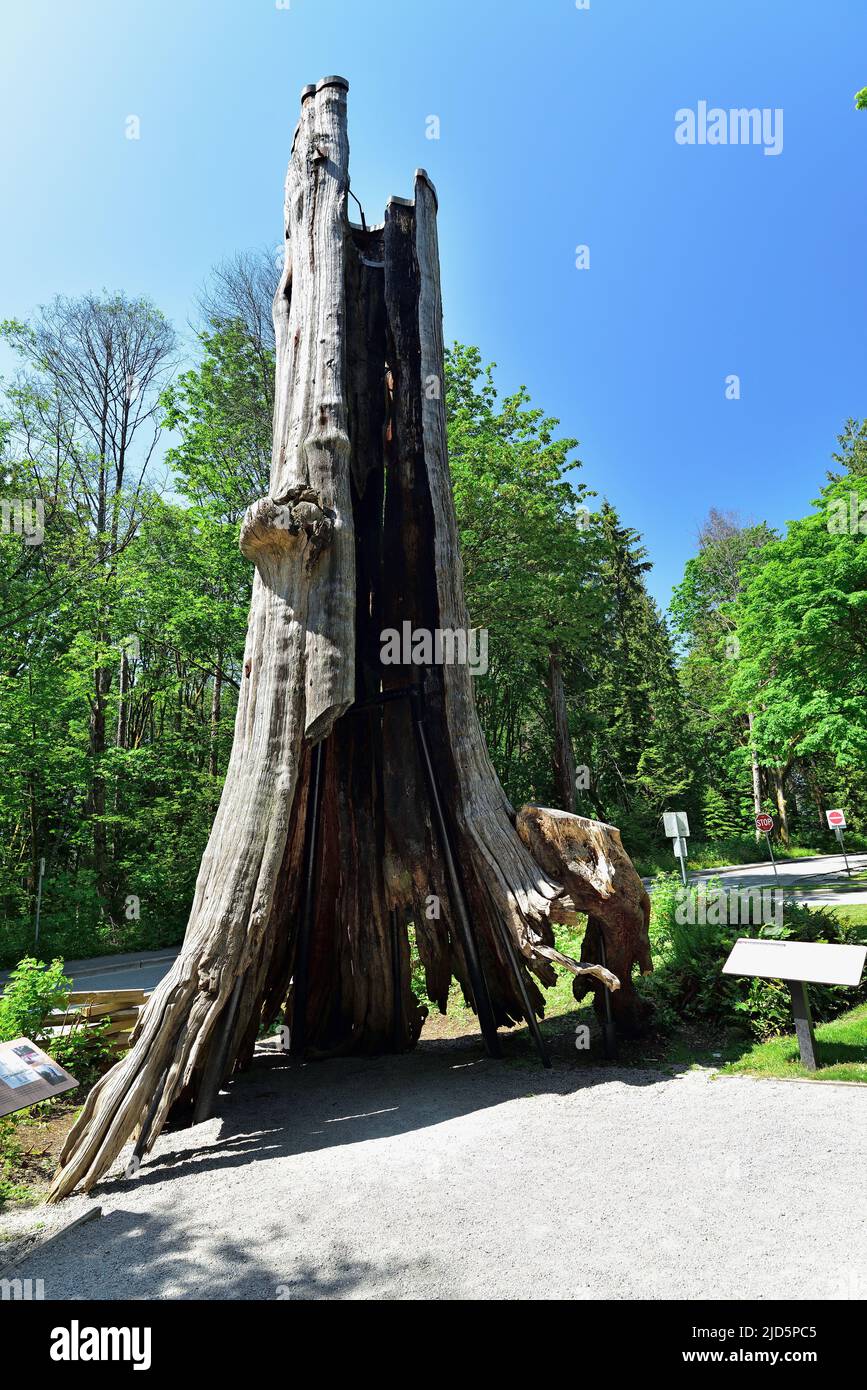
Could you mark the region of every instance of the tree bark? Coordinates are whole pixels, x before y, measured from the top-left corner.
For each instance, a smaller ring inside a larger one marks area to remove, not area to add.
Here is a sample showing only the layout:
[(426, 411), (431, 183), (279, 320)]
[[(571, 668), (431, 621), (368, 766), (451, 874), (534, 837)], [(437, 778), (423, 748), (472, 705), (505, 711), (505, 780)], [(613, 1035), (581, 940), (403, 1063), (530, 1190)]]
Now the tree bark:
[[(762, 797), (761, 772), (755, 748), (752, 741), (754, 718), (752, 711), (748, 711), (747, 716), (748, 721), (749, 735), (754, 815), (758, 816), (762, 811)], [(761, 841), (761, 833), (757, 828), (755, 832), (756, 844)]]
[(215, 664), (213, 675), (213, 685), (210, 715), (208, 769), (210, 776), (216, 777), (218, 773), (219, 761), (219, 737), (222, 706), (222, 669), (223, 653), (218, 653)]
[[(578, 977), (617, 990), (616, 968), (566, 957), (555, 949), (551, 911), (565, 886), (516, 833), (515, 816), (492, 767), (477, 719), (471, 674), (466, 663), (443, 661), (425, 671), (405, 654), (397, 665), (382, 660), (386, 629), (464, 632), (468, 627), (446, 446), (443, 354), (435, 193), (424, 171), (417, 171), (413, 201), (391, 198), (382, 227), (355, 227), (347, 218), (346, 82), (330, 77), (305, 90), (286, 181), (286, 266), (275, 298), (276, 386), (271, 486), (244, 516), (239, 546), (255, 568), (242, 686), (225, 786), (202, 863), (182, 951), (138, 1022), (130, 1053), (93, 1089), (62, 1153), (50, 1199), (97, 1182), (135, 1131), (147, 1152), (175, 1106), (205, 1113), (218, 1084), (251, 1060), (259, 1028), (282, 1016), (289, 1025), (293, 1050), (306, 1058), (412, 1047), (425, 1017), (411, 990), (408, 925), (413, 922), (429, 994), (443, 1011), (454, 976), (480, 1016), (489, 1046), (496, 1029), (544, 1010), (538, 982), (553, 985), (557, 961)], [(600, 895), (617, 895), (626, 876), (621, 848), (617, 883)]]
[(771, 770), (774, 792), (779, 820), (778, 828), (781, 842), (787, 846), (790, 842), (790, 833), (788, 819), (787, 803), (785, 793), (785, 776), (788, 769), (781, 765), (775, 765)]
[(561, 809), (574, 814), (576, 807), (576, 770), (569, 726), (568, 712), (562, 666), (559, 653), (553, 647), (549, 652), (548, 683), (554, 730), (554, 776), (557, 799)]
[[(524, 806), (517, 817), (517, 831), (537, 862), (562, 884), (574, 910), (588, 914), (588, 927), (582, 945), (582, 963), (601, 963), (600, 935), (604, 944), (604, 963), (618, 978), (621, 988), (611, 996), (613, 1017), (625, 1033), (633, 1035), (643, 1030), (650, 1012), (636, 992), (631, 977), (636, 964), (644, 974), (653, 970), (649, 940), (650, 900), (640, 878), (621, 843), (619, 830), (611, 825), (537, 806)], [(573, 993), (578, 1000), (593, 989), (597, 1011), (602, 1017), (604, 1004), (601, 982), (588, 975), (574, 978)], [(554, 920), (562, 920), (554, 909)]]

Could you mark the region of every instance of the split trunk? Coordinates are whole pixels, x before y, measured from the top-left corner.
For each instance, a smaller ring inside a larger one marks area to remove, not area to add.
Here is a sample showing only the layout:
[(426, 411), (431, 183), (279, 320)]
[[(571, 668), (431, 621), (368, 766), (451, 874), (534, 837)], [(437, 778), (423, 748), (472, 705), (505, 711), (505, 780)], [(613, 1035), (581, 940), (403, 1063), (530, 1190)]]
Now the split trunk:
[[(559, 961), (580, 979), (618, 990), (618, 964), (649, 966), (645, 919), (633, 906), (624, 911), (635, 939), (630, 949), (615, 950), (613, 936), (609, 970), (585, 942), (584, 960), (572, 961), (555, 950), (552, 921), (560, 920), (567, 894), (580, 906), (616, 895), (629, 875), (617, 832), (599, 826), (586, 842), (598, 870), (596, 892), (564, 863), (560, 837), (536, 820), (532, 836), (518, 834), (515, 815), (492, 768), (474, 707), (472, 674), (459, 655), (468, 633), (445, 433), (442, 325), (434, 189), (424, 171), (417, 171), (413, 199), (391, 198), (381, 226), (350, 223), (345, 81), (330, 77), (304, 91), (285, 187), (286, 266), (273, 304), (278, 353), (270, 494), (251, 505), (241, 528), (240, 549), (256, 568), (233, 747), (223, 793), (201, 867), (182, 953), (145, 1009), (130, 1051), (92, 1092), (61, 1156), (54, 1200), (82, 1184), (86, 1189), (108, 1168), (134, 1132), (138, 1153), (151, 1146), (172, 1111), (206, 1115), (219, 1084), (250, 1061), (261, 1026), (283, 1017), (290, 1030), (292, 1051), (307, 1058), (411, 1048), (425, 1017), (411, 989), (410, 931), (413, 933), (429, 996), (444, 1010), (453, 976), (478, 1013), (489, 1051), (498, 1050), (497, 1029), (525, 1018), (534, 1026)], [(383, 660), (383, 633), (422, 634), (429, 666)], [(575, 843), (595, 824), (572, 817)], [(614, 876), (604, 867), (612, 851), (619, 864)], [(621, 996), (630, 994), (628, 974), (620, 974)]]

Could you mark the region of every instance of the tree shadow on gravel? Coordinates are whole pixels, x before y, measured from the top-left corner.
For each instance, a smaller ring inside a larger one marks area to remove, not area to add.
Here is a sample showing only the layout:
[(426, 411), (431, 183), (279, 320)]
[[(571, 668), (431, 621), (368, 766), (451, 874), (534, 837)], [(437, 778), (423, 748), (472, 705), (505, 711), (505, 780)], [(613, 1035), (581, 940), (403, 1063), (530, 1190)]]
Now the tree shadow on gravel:
[[(218, 1134), (203, 1141), (202, 1127), (168, 1128), (129, 1186), (156, 1185), (204, 1165), (213, 1172), (375, 1140), (386, 1139), (527, 1098), (551, 1095), (565, 1097), (586, 1089), (612, 1084), (642, 1088), (662, 1086), (691, 1069), (686, 1063), (655, 1070), (605, 1063), (556, 1062), (552, 1070), (544, 1070), (534, 1052), (530, 1067), (527, 1053), (514, 1036), (508, 1037), (505, 1059), (488, 1059), (475, 1033), (462, 1037), (420, 1043), (414, 1052), (400, 1056), (350, 1057), (302, 1064), (282, 1053), (260, 1048), (249, 1071), (235, 1078), (217, 1099)], [(104, 1179), (93, 1192), (117, 1192), (119, 1178)]]
[[(274, 1267), (263, 1261), (249, 1240), (209, 1234), (206, 1265), (185, 1230), (164, 1214), (134, 1212), (118, 1208), (80, 1231), (59, 1237), (50, 1247), (24, 1256), (15, 1269), (14, 1277), (43, 1280), (46, 1301), (87, 1300), (248, 1300), (283, 1301), (369, 1297), (382, 1280), (411, 1287), (416, 1274), (430, 1267), (430, 1258), (355, 1258), (333, 1246), (306, 1245), (302, 1259), (287, 1260), (287, 1268)], [(281, 1235), (278, 1221), (261, 1227), (262, 1244), (266, 1246)]]

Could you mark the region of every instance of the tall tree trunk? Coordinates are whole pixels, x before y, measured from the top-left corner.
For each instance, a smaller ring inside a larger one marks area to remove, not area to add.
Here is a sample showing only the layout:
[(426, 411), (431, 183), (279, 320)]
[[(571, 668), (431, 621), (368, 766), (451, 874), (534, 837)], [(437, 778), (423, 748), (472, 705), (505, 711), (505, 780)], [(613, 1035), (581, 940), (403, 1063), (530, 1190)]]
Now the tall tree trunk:
[(219, 735), (221, 715), (222, 680), (222, 653), (218, 653), (213, 675), (213, 684), (210, 717), (209, 756), (208, 769), (211, 776), (216, 777), (218, 773), (219, 761)]
[(89, 727), (89, 752), (92, 770), (89, 803), (91, 819), (94, 868), (98, 893), (111, 912), (112, 890), (109, 865), (108, 838), (105, 816), (106, 812), (106, 785), (103, 770), (104, 757), (106, 749), (106, 716), (107, 694), (110, 687), (110, 672), (101, 666), (95, 668)]
[(382, 660), (387, 629), (466, 632), (467, 621), (446, 447), (443, 356), (435, 191), (423, 171), (417, 171), (413, 201), (391, 198), (381, 228), (357, 228), (348, 222), (347, 83), (331, 77), (305, 89), (286, 182), (286, 266), (274, 302), (277, 357), (271, 492), (248, 509), (241, 528), (240, 550), (256, 566), (241, 686), (228, 774), (200, 871), (183, 949), (142, 1014), (130, 1052), (93, 1090), (65, 1146), (50, 1194), (55, 1200), (80, 1183), (90, 1188), (142, 1124), (141, 1145), (149, 1149), (176, 1103), (207, 1104), (220, 1080), (250, 1062), (260, 1026), (282, 1015), (289, 1024), (293, 1051), (307, 1057), (403, 1049), (416, 1042), (424, 1017), (411, 988), (407, 923), (413, 921), (429, 994), (444, 1010), (451, 978), (456, 976), (478, 1012), (489, 1049), (497, 1050), (496, 1028), (542, 1012), (543, 998), (532, 976), (548, 987), (555, 982), (554, 960), (615, 990), (619, 980), (596, 960), (575, 961), (555, 951), (551, 911), (565, 891), (516, 833), (514, 812), (497, 780), (481, 733), (467, 664), (436, 664), (426, 673), (404, 652), (396, 665)]
[(557, 803), (562, 810), (574, 813), (576, 806), (576, 770), (570, 733), (564, 680), (560, 653), (553, 647), (549, 652), (548, 682), (554, 732), (554, 779)]
[(779, 832), (782, 843), (788, 847), (790, 841), (790, 836), (785, 788), (785, 776), (787, 768), (782, 765), (775, 765), (771, 770), (773, 787), (779, 821)]
[[(753, 731), (754, 717), (752, 711), (747, 711), (749, 734), (749, 739), (751, 766), (754, 815), (758, 816), (762, 810), (762, 797), (761, 774), (756, 751), (753, 742)], [(756, 843), (760, 843), (761, 833), (757, 828), (755, 832)]]
[(128, 745), (128, 696), (130, 684), (129, 673), (129, 663), (126, 650), (122, 648), (119, 668), (118, 715), (116, 737), (116, 746), (120, 749), (126, 749)]

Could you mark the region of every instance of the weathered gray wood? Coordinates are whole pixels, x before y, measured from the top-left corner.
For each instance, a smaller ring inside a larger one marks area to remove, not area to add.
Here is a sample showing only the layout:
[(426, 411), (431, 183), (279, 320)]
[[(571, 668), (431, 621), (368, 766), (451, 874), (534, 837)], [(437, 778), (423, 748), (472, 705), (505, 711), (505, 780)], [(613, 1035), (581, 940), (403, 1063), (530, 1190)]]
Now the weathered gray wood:
[[(567, 891), (583, 910), (582, 882), (544, 836), (529, 842), (494, 772), (477, 719), (470, 670), (462, 664), (434, 666), (425, 682), (425, 736), (444, 815), (435, 825), (405, 689), (421, 680), (418, 667), (384, 665), (380, 649), (383, 630), (406, 621), (427, 630), (468, 628), (446, 444), (442, 326), (435, 192), (424, 171), (417, 171), (413, 200), (391, 198), (380, 228), (350, 224), (345, 81), (330, 77), (304, 90), (285, 191), (286, 260), (274, 304), (277, 361), (271, 486), (244, 516), (239, 545), (255, 571), (234, 742), (222, 797), (203, 859), (182, 951), (140, 1018), (129, 1054), (94, 1088), (64, 1148), (50, 1199), (98, 1181), (137, 1128), (149, 1150), (172, 1110), (198, 1103), (202, 1114), (223, 1079), (251, 1059), (260, 1025), (281, 1017), (303, 1034), (305, 1057), (409, 1048), (417, 1040), (425, 1014), (412, 993), (406, 921), (413, 920), (429, 993), (444, 1011), (453, 976), (472, 994), (457, 899), (465, 900), (493, 1025), (508, 1025), (544, 1008), (536, 982), (555, 983), (554, 963), (564, 965), (585, 985), (618, 990), (614, 950), (607, 971), (590, 952), (580, 963), (555, 950), (551, 916)], [(314, 745), (327, 738), (315, 843), (307, 815)], [(623, 922), (636, 907), (617, 831), (598, 826), (588, 839), (617, 838), (609, 859), (625, 886)], [(297, 937), (302, 911), (308, 924), (301, 988)], [(305, 898), (305, 862), (315, 891)]]
[[(81, 1182), (89, 1187), (113, 1161), (144, 1112), (167, 1063), (168, 1074), (150, 1136), (157, 1137), (172, 1106), (204, 1066), (215, 1025), (225, 1009), (238, 976), (251, 966), (261, 976), (276, 928), (273, 909), (298, 779), (303, 737), (323, 737), (354, 697), (354, 565), (341, 333), (344, 285), (343, 238), (348, 180), (345, 87), (331, 83), (304, 97), (286, 182), (287, 262), (275, 305), (277, 376), (271, 495), (251, 506), (242, 526), (240, 548), (256, 567), (233, 747), (223, 793), (201, 867), (183, 948), (174, 966), (154, 992), (126, 1057), (95, 1087), (66, 1142), (50, 1196), (56, 1200)], [(259, 1001), (247, 1001), (246, 1023)], [(303, 255), (304, 275), (292, 276)]]
[[(622, 845), (617, 827), (549, 808), (525, 805), (518, 814), (516, 825), (518, 833), (536, 860), (561, 882), (568, 897), (568, 910), (587, 913), (588, 925), (582, 945), (582, 964), (601, 961), (598, 936), (604, 937), (606, 966), (619, 979), (620, 989), (610, 998), (615, 1020), (625, 1032), (637, 1032), (643, 1024), (646, 1012), (631, 982), (636, 963), (644, 974), (653, 971), (649, 938), (650, 900), (639, 876)], [(602, 993), (592, 980), (577, 976), (573, 983), (573, 994), (580, 1000), (589, 989), (595, 990), (598, 1013), (604, 1014)], [(557, 921), (562, 915), (555, 910)]]

